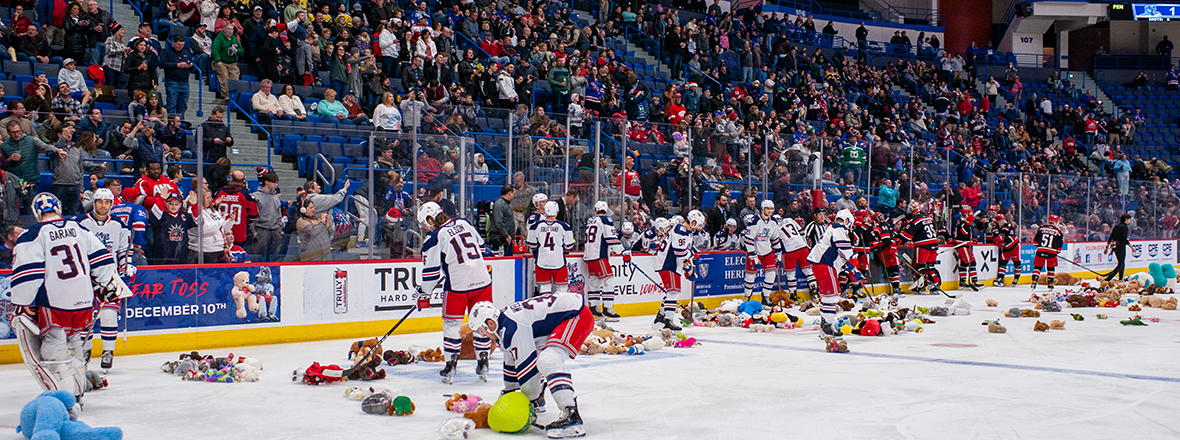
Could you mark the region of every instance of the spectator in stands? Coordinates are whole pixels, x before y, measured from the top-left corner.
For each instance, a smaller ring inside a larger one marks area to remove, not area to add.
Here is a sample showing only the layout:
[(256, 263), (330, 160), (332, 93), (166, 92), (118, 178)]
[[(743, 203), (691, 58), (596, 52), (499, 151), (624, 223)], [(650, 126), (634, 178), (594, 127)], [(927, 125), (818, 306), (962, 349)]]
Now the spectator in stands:
[(152, 235), (149, 245), (147, 257), (150, 264), (182, 264), (188, 262), (188, 232), (197, 226), (191, 212), (181, 209), (184, 204), (179, 193), (171, 193), (166, 196), (165, 210), (149, 212), (148, 229)]
[(42, 122), (38, 132), (38, 138), (47, 143), (54, 144), (57, 142), (67, 114), (67, 110), (59, 108), (56, 111), (48, 113), (49, 118)]
[(215, 162), (207, 164), (204, 173), (207, 186), (210, 192), (215, 194), (224, 186), (228, 183), (229, 176), (232, 170), (232, 164), (227, 157), (220, 157)]
[(60, 46), (64, 43), (64, 18), (66, 15), (68, 3), (64, 0), (38, 0), (36, 10), (38, 20), (45, 26), (44, 30), (45, 36), (51, 45)]
[(330, 259), (331, 253), (332, 224), (331, 217), (326, 211), (317, 211), (315, 203), (304, 197), (296, 202), (300, 214), (295, 226), (300, 244), (299, 261), (326, 261)]
[(62, 202), (63, 215), (70, 216), (82, 214), (81, 196), (84, 173), (104, 172), (106, 168), (105, 164), (84, 160), (92, 157), (83, 150), (79, 149), (72, 140), (75, 129), (73, 122), (67, 122), (62, 129), (55, 147), (64, 154), (51, 155), (52, 165), (52, 192)]
[(281, 241), (284, 216), (281, 211), (281, 202), (278, 189), (279, 179), (277, 174), (262, 167), (257, 167), (259, 186), (252, 194), (257, 206), (258, 216), (257, 220), (252, 223), (254, 242), (252, 253), (261, 255), (263, 261), (272, 261), (272, 256), (279, 255), (279, 245)]
[(87, 132), (93, 133), (96, 136), (99, 149), (105, 149), (108, 138), (108, 133), (115, 128), (104, 121), (101, 109), (95, 108), (91, 108), (87, 111), (88, 116), (80, 121), (77, 127), (77, 131), (80, 135)]
[(4, 240), (0, 247), (0, 269), (12, 269), (12, 253), (18, 238), (24, 231), (19, 225), (11, 224), (3, 226), (4, 234)]
[(324, 90), (324, 99), (318, 102), (316, 110), (318, 116), (340, 123), (351, 124), (352, 122), (348, 117), (348, 112), (341, 102), (337, 100), (337, 92), (333, 89)]
[(76, 69), (77, 65), (75, 60), (67, 58), (63, 62), (65, 68), (59, 71), (58, 76), (59, 83), (66, 83), (72, 91), (71, 95), (75, 100), (79, 101), (81, 107), (85, 108), (90, 106), (91, 100), (91, 93), (86, 84), (86, 80), (81, 71)]
[(110, 36), (110, 27), (114, 20), (110, 12), (100, 9), (97, 0), (88, 0), (86, 6), (85, 18), (88, 22), (89, 29), (87, 29), (88, 38), (87, 47), (94, 47), (97, 43), (104, 42), (106, 38)]
[(116, 23), (111, 26), (111, 34), (105, 41), (104, 46), (103, 67), (105, 79), (105, 84), (120, 88), (122, 84), (122, 75), (126, 52), (126, 47), (123, 41), (125, 34), (125, 28), (121, 25)]
[(302, 101), (294, 92), (294, 86), (290, 84), (286, 84), (283, 88), (282, 93), (278, 98), (279, 107), (283, 113), (285, 118), (292, 120), (301, 121), (306, 120), (307, 113)]
[(667, 171), (667, 164), (662, 162), (654, 166), (655, 167), (644, 176), (642, 182), (642, 193), (644, 203), (650, 210), (656, 198), (656, 191), (660, 188), (663, 176)]
[(93, 132), (83, 132), (79, 135), (76, 135), (78, 148), (82, 150), (87, 157), (106, 159), (112, 158), (109, 152), (98, 147), (98, 140)]
[[(156, 161), (163, 162), (165, 149), (159, 140), (155, 138), (155, 133), (158, 126), (157, 122), (147, 121), (140, 121), (124, 139), (124, 144), (133, 159), (132, 168), (138, 170), (150, 161)], [(137, 133), (143, 136), (136, 136)]]
[(194, 215), (196, 226), (190, 227), (188, 231), (188, 264), (198, 264), (203, 258), (203, 263), (223, 263), (227, 243), (227, 234), (231, 233), (232, 224), (212, 203), (212, 195), (209, 191), (204, 192), (204, 199), (198, 207), (197, 202), (197, 195), (196, 191), (191, 191), (185, 201)]
[(67, 151), (62, 151), (55, 147), (47, 144), (34, 136), (26, 134), (20, 122), (16, 120), (6, 120), (4, 124), (7, 136), (0, 148), (4, 155), (8, 171), (24, 181), (24, 187), (28, 189), (22, 193), (20, 207), (27, 210), (36, 191), (32, 190), (40, 180), (40, 173), (37, 158), (39, 153), (54, 154), (65, 160), (68, 155)]
[(271, 93), (273, 82), (269, 79), (263, 79), (260, 84), (259, 91), (254, 94), (251, 99), (251, 105), (256, 114), (258, 122), (268, 127), (273, 119), (293, 119), (286, 116), (286, 115), (279, 103), (279, 99)]
[(64, 114), (64, 121), (76, 122), (80, 120), (83, 115), (83, 104), (73, 97), (70, 85), (64, 82), (59, 82), (57, 86), (58, 93), (52, 98), (52, 108), (57, 109), (65, 110)]
[(515, 189), (513, 185), (507, 184), (501, 188), (501, 196), (493, 204), (488, 235), (488, 247), (494, 251), (502, 251), (504, 256), (513, 256), (512, 241), (516, 234), (516, 224), (513, 218), (513, 213), (510, 206), (515, 196)]
[[(38, 70), (33, 72), (33, 80), (25, 84), (25, 90), (26, 94), (31, 94), (35, 92), (36, 88), (42, 85), (49, 86), (49, 82), (46, 73), (42, 70)], [(53, 95), (50, 93), (50, 97)]]
[(203, 161), (206, 163), (211, 163), (222, 157), (226, 157), (227, 148), (234, 146), (234, 140), (230, 133), (229, 129), (224, 122), (226, 110), (224, 106), (218, 106), (213, 109), (208, 120), (202, 124), (204, 148), (204, 156)]
[(194, 153), (189, 148), (187, 142), (187, 132), (181, 121), (180, 115), (174, 114), (168, 116), (168, 124), (159, 131), (157, 137), (167, 150), (178, 149), (180, 152), (180, 158), (186, 159), (190, 159), (194, 157)]
[(520, 99), (516, 89), (516, 80), (512, 77), (516, 67), (510, 63), (502, 68), (496, 79), (496, 86), (498, 90), (498, 96), (501, 108), (509, 108), (518, 103)]
[(147, 40), (141, 39), (136, 39), (131, 42), (131, 51), (126, 57), (123, 63), (124, 73), (128, 74), (127, 83), (127, 89), (132, 92), (137, 91), (141, 91), (145, 93), (152, 91), (156, 88), (156, 67), (153, 63), (154, 56), (149, 52), (149, 46)]
[(890, 215), (897, 206), (897, 201), (899, 194), (898, 190), (894, 186), (892, 181), (888, 179), (882, 179), (881, 185), (878, 189), (876, 211)]
[(187, 112), (187, 102), (189, 98), (189, 79), (193, 65), (193, 57), (186, 45), (184, 35), (174, 34), (172, 38), (172, 43), (160, 52), (160, 64), (164, 71), (164, 79), (167, 96), (166, 104), (167, 112), (172, 114), (183, 115)]
[[(235, 21), (230, 25), (224, 26), (213, 39), (210, 56), (211, 66), (216, 69), (219, 88), (218, 99), (227, 99), (229, 91), (228, 80), (233, 79), (240, 79), (240, 72), (237, 62), (243, 48), (238, 36), (239, 28)], [(219, 26), (223, 25), (222, 18), (218, 18)], [(222, 7), (223, 14), (228, 7)]]
[(345, 199), (349, 187), (352, 182), (346, 179), (340, 190), (332, 194), (322, 194), (322, 187), (314, 180), (308, 180), (304, 185), (304, 189), (305, 193), (303, 197), (319, 206), (320, 211), (326, 213)]
[(1172, 51), (1174, 47), (1173, 43), (1169, 41), (1168, 36), (1164, 35), (1161, 41), (1157, 43), (1156, 48), (1156, 54), (1165, 58), (1170, 58)]
[(250, 244), (254, 237), (252, 227), (258, 216), (257, 203), (248, 191), (246, 177), (243, 171), (233, 169), (230, 173), (228, 183), (216, 190), (214, 197), (214, 203), (223, 213), (232, 226), (233, 238), (233, 243), (244, 248)]
[(392, 92), (385, 92), (382, 96), (381, 100), (374, 110), (374, 124), (377, 128), (389, 131), (401, 131), (402, 125), (402, 115), (394, 102), (394, 98)]
[[(187, 39), (186, 48), (192, 56), (191, 61), (203, 74), (205, 82), (209, 82), (210, 75), (214, 74), (210, 64), (210, 59), (212, 51), (212, 37), (207, 33), (208, 25), (203, 22), (197, 24), (192, 35)], [(208, 0), (202, 0), (202, 9)]]
[(42, 63), (49, 63), (52, 53), (52, 49), (46, 37), (41, 35), (36, 26), (28, 26), (27, 31), (23, 34), (14, 34), (10, 37), (12, 41), (11, 45), (15, 52), (24, 54), (32, 60)]
[(31, 113), (31, 117), (36, 119), (36, 122), (42, 122), (51, 116), (52, 109), (52, 102), (53, 96), (49, 86), (44, 84), (35, 86), (33, 93), (27, 95), (22, 102), (25, 109)]
[(63, 48), (60, 52), (62, 56), (77, 59), (83, 58), (85, 50), (89, 47), (87, 35), (89, 27), (89, 22), (86, 18), (82, 16), (82, 7), (81, 3), (72, 3), (67, 6), (67, 15), (64, 20), (64, 29), (65, 35)]
[(347, 111), (347, 118), (352, 124), (359, 125), (372, 125), (368, 117), (364, 112), (364, 110), (356, 100), (356, 93), (350, 90), (349, 92), (345, 94), (343, 99), (342, 104)]
[(420, 90), (416, 90), (409, 93), (406, 98), (401, 104), (401, 113), (403, 117), (403, 127), (405, 131), (412, 132), (421, 125), (422, 116), (428, 109), (425, 100), (425, 94)]

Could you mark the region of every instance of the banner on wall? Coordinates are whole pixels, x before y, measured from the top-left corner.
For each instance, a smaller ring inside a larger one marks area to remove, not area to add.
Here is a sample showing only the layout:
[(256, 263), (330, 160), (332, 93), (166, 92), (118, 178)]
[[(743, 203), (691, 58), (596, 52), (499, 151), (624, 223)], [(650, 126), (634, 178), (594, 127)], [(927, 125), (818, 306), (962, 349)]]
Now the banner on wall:
[[(306, 323), (357, 321), (367, 319), (396, 319), (408, 309), (416, 306), (414, 296), (421, 281), (422, 261), (408, 261), (330, 265), (315, 265), (303, 267), (303, 318)], [(492, 275), (493, 302), (500, 307), (504, 307), (514, 302), (519, 280), (521, 259), (493, 259), (485, 261)], [(431, 297), (432, 309), (422, 312), (426, 316), (440, 316), (443, 296), (440, 284)]]
[(124, 317), (128, 331), (253, 324), (268, 322), (280, 322), (281, 275), (279, 266), (245, 266), (241, 267), (213, 267), (166, 269), (144, 268), (136, 273), (136, 282), (129, 286), (135, 294), (124, 303)]

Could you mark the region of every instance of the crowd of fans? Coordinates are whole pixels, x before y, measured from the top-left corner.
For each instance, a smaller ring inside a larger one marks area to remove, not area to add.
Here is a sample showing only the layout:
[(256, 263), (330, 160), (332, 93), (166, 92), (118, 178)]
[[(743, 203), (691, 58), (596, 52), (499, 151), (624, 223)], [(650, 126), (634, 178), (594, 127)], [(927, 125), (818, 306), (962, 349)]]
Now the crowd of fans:
[[(132, 36), (94, 1), (44, 0), (12, 8), (16, 19), (0, 31), (0, 41), (12, 59), (61, 64), (56, 88), (41, 71), (26, 85), (25, 99), (7, 102), (2, 121), (6, 205), (23, 210), (41, 177), (35, 156), (50, 153), (53, 189), (72, 214), (82, 214), (94, 189), (123, 183), (105, 174), (126, 174), (153, 182), (181, 183), (192, 174), (176, 164), (195, 156), (185, 116), (191, 79), (198, 68), (219, 98), (230, 99), (230, 81), (249, 74), (261, 80), (247, 108), (264, 127), (277, 120), (338, 122), (366, 130), (422, 134), (418, 149), (406, 138), (389, 138), (375, 146), (378, 171), (373, 194), (342, 189), (328, 195), (316, 180), (305, 182), (291, 210), (280, 209), (276, 175), (262, 171), (257, 192), (246, 189), (246, 174), (233, 168), (225, 152), (235, 144), (219, 106), (202, 125), (209, 201), (188, 200), (196, 220), (223, 235), (203, 241), (214, 247), (208, 258), (228, 258), (235, 245), (268, 260), (284, 251), (278, 244), (283, 232), (297, 234), (304, 259), (325, 259), (354, 222), (361, 247), (369, 224), (377, 222), (395, 256), (404, 253), (404, 236), (415, 199), (443, 201), (452, 210), (460, 151), (456, 139), (514, 113), (510, 128), (518, 149), (512, 157), (468, 156), (471, 183), (507, 183), (519, 222), (530, 207), (521, 194), (543, 190), (526, 175), (502, 176), (509, 160), (515, 169), (563, 166), (559, 159), (575, 149), (560, 138), (593, 139), (592, 121), (602, 121), (602, 160), (575, 154), (569, 194), (571, 206), (605, 196), (640, 229), (652, 218), (714, 202), (734, 219), (761, 197), (774, 200), (783, 215), (809, 219), (811, 207), (863, 206), (896, 214), (913, 201), (938, 214), (960, 205), (1004, 204), (1004, 210), (1024, 209), (1026, 226), (1041, 221), (1039, 210), (1058, 209), (1077, 235), (1105, 233), (1121, 209), (1138, 207), (1139, 233), (1174, 234), (1177, 203), (1170, 165), (1155, 158), (1128, 156), (1122, 150), (1145, 121), (1141, 112), (1109, 116), (1093, 93), (1054, 75), (1046, 81), (1062, 102), (1025, 91), (1018, 67), (1010, 66), (1002, 78), (978, 76), (979, 56), (992, 56), (987, 49), (955, 53), (942, 49), (936, 35), (894, 36), (890, 58), (869, 59), (864, 51), (865, 25), (855, 32), (856, 46), (832, 48), (832, 22), (818, 32), (811, 16), (733, 14), (699, 1), (672, 5), (601, 2), (598, 23), (581, 27), (566, 4), (548, 1), (391, 1), (352, 2), (171, 0), (136, 3), (145, 18)], [(661, 91), (608, 48), (608, 40), (656, 41), (673, 79)], [(121, 203), (146, 203), (154, 211), (171, 212), (171, 196), (161, 183), (120, 195)], [(237, 195), (257, 204), (258, 216), (234, 214), (235, 232), (216, 226), (230, 216), (216, 208), (218, 197)], [(128, 90), (127, 120), (108, 121), (96, 104), (110, 101), (110, 87)], [(652, 162), (631, 144), (659, 144), (671, 161)], [(419, 194), (405, 192), (401, 171), (417, 163)], [(813, 203), (810, 188), (818, 180), (834, 201)], [(356, 194), (356, 216), (341, 213), (347, 194)], [(297, 96), (295, 86), (315, 86), (313, 96)], [(7, 208), (4, 221), (13, 225), (20, 219)], [(739, 200), (716, 197), (741, 189)], [(704, 13), (683, 16), (677, 8)]]

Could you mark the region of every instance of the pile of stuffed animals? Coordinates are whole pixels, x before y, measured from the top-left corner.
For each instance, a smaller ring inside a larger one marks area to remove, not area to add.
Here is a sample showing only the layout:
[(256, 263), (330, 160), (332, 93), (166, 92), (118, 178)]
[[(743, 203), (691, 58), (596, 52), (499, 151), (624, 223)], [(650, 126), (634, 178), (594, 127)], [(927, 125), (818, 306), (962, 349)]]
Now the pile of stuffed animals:
[[(928, 308), (920, 307), (905, 308), (899, 307), (896, 297), (889, 295), (880, 295), (856, 300), (844, 299), (838, 305), (845, 312), (855, 312), (855, 314), (842, 316), (836, 326), (844, 333), (868, 336), (881, 336), (889, 333), (896, 334), (908, 331), (918, 333), (923, 331), (924, 325), (934, 323), (929, 316), (970, 315), (971, 305), (961, 299), (948, 300), (945, 305)], [(742, 327), (754, 332), (770, 332), (776, 329), (818, 329), (819, 320), (815, 318), (809, 326), (803, 317), (793, 315), (787, 311), (795, 305), (785, 292), (777, 291), (771, 294), (772, 305), (768, 307), (756, 301), (726, 300), (715, 310), (709, 311), (700, 303), (681, 307), (682, 322), (686, 325), (710, 327)], [(818, 316), (821, 310), (813, 303), (802, 303), (798, 309), (808, 316)], [(584, 347), (585, 351), (594, 347)]]
[(625, 354), (632, 355), (642, 355), (648, 351), (660, 350), (666, 347), (681, 348), (688, 348), (699, 344), (695, 338), (688, 337), (682, 333), (675, 333), (669, 329), (664, 329), (658, 334), (649, 333), (642, 337), (629, 335), (617, 331), (600, 323), (598, 328), (588, 337), (579, 350), (579, 354), (586, 355), (606, 354), (613, 355)]
[(182, 380), (231, 383), (238, 382), (255, 382), (260, 380), (260, 375), (263, 368), (262, 362), (254, 358), (243, 356), (236, 356), (231, 353), (225, 357), (215, 357), (211, 355), (201, 355), (197, 351), (179, 354), (178, 360), (166, 362), (160, 366), (163, 372), (179, 376)]
[(292, 381), (313, 385), (321, 385), (348, 380), (361, 380), (368, 381), (386, 378), (387, 373), (382, 367), (382, 363), (392, 366), (422, 362), (441, 362), (444, 358), (441, 347), (431, 349), (415, 344), (404, 350), (384, 350), (376, 338), (353, 342), (349, 348), (347, 357), (354, 362), (352, 368), (346, 369), (335, 364), (325, 365), (315, 362), (305, 370), (295, 370), (292, 374)]

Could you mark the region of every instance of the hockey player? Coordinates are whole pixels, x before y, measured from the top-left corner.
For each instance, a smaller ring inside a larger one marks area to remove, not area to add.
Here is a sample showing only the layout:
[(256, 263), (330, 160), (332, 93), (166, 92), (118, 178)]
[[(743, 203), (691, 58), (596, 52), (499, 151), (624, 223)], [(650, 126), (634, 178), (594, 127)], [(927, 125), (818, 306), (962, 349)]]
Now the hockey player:
[[(870, 224), (871, 220), (869, 211), (863, 209), (854, 212), (854, 224), (850, 230), (853, 249), (853, 256), (850, 264), (862, 273), (867, 273), (869, 269), (869, 255), (872, 244), (876, 241), (873, 235), (873, 231)], [(855, 295), (863, 288), (863, 284), (848, 282), (845, 286), (851, 294)], [(842, 283), (847, 281), (847, 274), (841, 274)]]
[(545, 211), (545, 207), (549, 200), (546, 194), (538, 193), (533, 195), (532, 201), (534, 210), (529, 216), (526, 223), (526, 231), (532, 228), (534, 224), (543, 220), (546, 218)]
[(877, 254), (879, 260), (884, 267), (891, 286), (891, 294), (896, 295), (901, 293), (900, 284), (900, 264), (897, 246), (893, 236), (893, 228), (886, 214), (878, 212), (874, 216), (875, 221), (874, 234), (877, 240), (871, 250), (873, 253)]
[(557, 202), (550, 201), (545, 204), (545, 219), (531, 225), (527, 235), (527, 243), (536, 260), (536, 284), (540, 294), (547, 294), (553, 292), (562, 293), (566, 292), (568, 284), (568, 272), (566, 254), (572, 251), (576, 243), (572, 228), (564, 222), (555, 219), (560, 209)]
[(689, 231), (690, 237), (690, 244), (695, 251), (702, 251), (711, 249), (711, 238), (705, 226), (705, 221), (702, 221), (698, 224), (694, 226), (694, 216), (698, 219), (704, 219), (706, 215), (698, 210), (691, 210), (687, 216), (686, 225)]
[(989, 205), (987, 209), (986, 217), (982, 218), (977, 221), (976, 227), (982, 231), (985, 244), (986, 243), (995, 243), (999, 226), (996, 218), (999, 213), (999, 207), (996, 205)]
[(86, 369), (82, 351), (84, 342), (93, 330), (93, 313), (96, 297), (111, 302), (133, 294), (116, 274), (115, 260), (105, 246), (94, 236), (73, 220), (61, 217), (61, 201), (49, 192), (35, 195), (30, 207), (37, 222), (24, 231), (17, 240), (14, 251), (11, 302), (17, 307), (13, 322), (22, 356), (43, 390), (64, 390), (80, 398), (85, 391)]
[(712, 250), (723, 251), (740, 250), (742, 237), (740, 232), (737, 229), (738, 224), (736, 219), (731, 218), (726, 220), (725, 224), (713, 238), (713, 245)]
[(1020, 245), (1016, 226), (1009, 224), (1003, 214), (997, 214), (994, 218), (997, 223), (998, 227), (995, 238), (995, 243), (999, 248), (1000, 257), (998, 263), (998, 269), (997, 278), (993, 283), (994, 286), (1001, 287), (1004, 285), (1004, 280), (1008, 263), (1012, 262), (1014, 266), (1014, 274), (1012, 286), (1017, 285), (1021, 276), (1022, 264), (1020, 258)]
[[(461, 322), (467, 311), (480, 302), (492, 300), (491, 276), (489, 267), (484, 262), (483, 255), (488, 254), (478, 230), (465, 219), (450, 219), (437, 203), (429, 202), (420, 206), (417, 217), (427, 235), (422, 246), (424, 265), (422, 283), (417, 289), (416, 300), (418, 309), (430, 308), (430, 295), (441, 279), (443, 283), (443, 348), (446, 364), (439, 373), (444, 383), (452, 383), (455, 374), (462, 341), (460, 331)], [(477, 372), (482, 380), (486, 381), (491, 340), (485, 336), (474, 336), (474, 347), (477, 354)]]
[(817, 286), (811, 263), (807, 261), (809, 249), (802, 234), (802, 228), (795, 219), (785, 218), (779, 224), (779, 232), (783, 250), (782, 258), (783, 262), (783, 274), (788, 286), (788, 291), (793, 299), (797, 297), (797, 282), (796, 278), (797, 268), (801, 269), (806, 277), (810, 292), (817, 292)]
[[(104, 245), (115, 259), (117, 272), (121, 277), (130, 278), (135, 266), (130, 263), (131, 241), (131, 229), (119, 219), (111, 215), (111, 209), (114, 205), (115, 196), (109, 189), (101, 188), (94, 192), (94, 204), (92, 212), (80, 218), (78, 222), (81, 226), (95, 235)], [(113, 352), (116, 347), (119, 320), (122, 307), (121, 301), (110, 302), (100, 301), (97, 313), (103, 350), (100, 366), (105, 372), (113, 366)], [(91, 347), (92, 338), (88, 338), (84, 346), (88, 353)]]
[(138, 266), (147, 264), (142, 247), (146, 244), (145, 233), (148, 220), (146, 209), (142, 205), (135, 203), (139, 195), (134, 188), (126, 188), (122, 190), (121, 201), (117, 200), (110, 213), (132, 229), (132, 249), (129, 262)]
[(579, 295), (567, 294), (544, 295), (510, 305), (501, 312), (489, 302), (476, 304), (471, 313), (469, 325), (475, 333), (489, 339), (494, 332), (504, 349), (504, 393), (520, 390), (531, 402), (530, 411), (545, 412), (545, 393), (546, 387), (561, 410), (557, 419), (544, 427), (549, 438), (572, 438), (585, 436), (586, 432), (579, 413), (571, 375), (563, 363), (574, 358), (594, 327), (594, 318)]
[(746, 252), (746, 264), (744, 282), (744, 297), (746, 301), (750, 301), (756, 277), (759, 268), (763, 269), (764, 275), (762, 286), (762, 304), (770, 305), (769, 293), (773, 290), (777, 274), (778, 262), (778, 254), (782, 249), (778, 225), (772, 221), (774, 202), (769, 200), (764, 200), (761, 204), (760, 214), (749, 220), (744, 231), (743, 240), (743, 247)]
[(640, 238), (638, 234), (636, 234), (634, 224), (628, 221), (624, 221), (619, 230), (620, 235), (619, 238), (623, 249), (628, 251), (632, 250)]
[(976, 226), (975, 216), (969, 206), (962, 206), (958, 225), (948, 239), (946, 244), (955, 245), (955, 252), (958, 262), (957, 267), (959, 278), (960, 290), (967, 288), (977, 291), (984, 286), (977, 281), (976, 261), (974, 257), (972, 231)]
[(848, 352), (847, 345), (842, 339), (842, 332), (835, 327), (840, 290), (837, 279), (838, 275), (841, 271), (849, 271), (854, 282), (863, 282), (863, 275), (848, 263), (852, 255), (852, 246), (848, 234), (848, 228), (855, 221), (852, 212), (846, 209), (838, 212), (834, 221), (826, 230), (809, 253), (807, 260), (811, 263), (816, 276), (820, 298), (821, 322), (821, 336), (825, 341), (827, 352)]
[(583, 257), (588, 271), (585, 282), (585, 290), (591, 313), (596, 319), (604, 317), (608, 320), (616, 320), (620, 317), (613, 309), (615, 293), (613, 279), (613, 272), (609, 257), (614, 254), (623, 254), (625, 261), (630, 261), (630, 251), (625, 251), (617, 235), (611, 218), (607, 214), (609, 205), (604, 201), (598, 201), (594, 207), (596, 215), (588, 220), (585, 232), (585, 250)]
[(928, 215), (921, 212), (921, 205), (913, 201), (910, 205), (909, 215), (910, 219), (905, 228), (900, 233), (904, 238), (912, 243), (915, 249), (914, 269), (926, 278), (926, 284), (929, 288), (931, 293), (939, 293), (949, 296), (941, 288), (941, 279), (936, 267), (938, 248), (938, 235), (933, 219)]
[(827, 216), (822, 208), (814, 208), (812, 221), (805, 226), (803, 234), (809, 248), (813, 248), (822, 236), (827, 226)]
[(653, 220), (652, 225), (649, 229), (645, 231), (640, 239), (637, 243), (637, 248), (631, 249), (636, 252), (643, 252), (651, 254), (657, 253), (664, 234), (670, 226), (670, 220), (661, 217)]
[(1032, 289), (1036, 289), (1040, 276), (1041, 266), (1047, 267), (1047, 282), (1048, 290), (1052, 291), (1054, 287), (1055, 270), (1058, 262), (1058, 256), (1063, 246), (1063, 234), (1060, 228), (1060, 218), (1056, 215), (1049, 215), (1047, 224), (1040, 227), (1034, 236), (1033, 241), (1037, 248), (1034, 256), (1032, 282)]
[(653, 328), (658, 331), (667, 328), (677, 332), (682, 329), (676, 322), (678, 318), (676, 314), (677, 301), (681, 288), (681, 275), (690, 274), (693, 270), (692, 261), (695, 256), (690, 244), (689, 231), (684, 225), (673, 225), (668, 221), (658, 223), (663, 229), (657, 231), (661, 237), (658, 243), (658, 247), (655, 253), (657, 269), (665, 295), (662, 300), (661, 310), (657, 314), (654, 321)]

